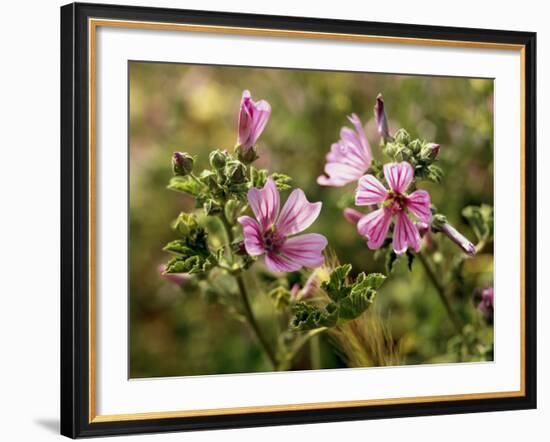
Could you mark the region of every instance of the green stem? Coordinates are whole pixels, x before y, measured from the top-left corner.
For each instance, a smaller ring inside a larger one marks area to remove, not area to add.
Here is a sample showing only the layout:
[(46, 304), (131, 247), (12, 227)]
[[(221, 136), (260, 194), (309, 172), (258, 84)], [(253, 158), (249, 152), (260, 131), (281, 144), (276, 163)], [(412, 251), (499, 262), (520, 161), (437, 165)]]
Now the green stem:
[(255, 334), (264, 351), (268, 357), (274, 369), (277, 369), (277, 359), (274, 353), (262, 332), (255, 319), (249, 300), (244, 278), (240, 275), (234, 275), (237, 282), (243, 306), (244, 306), (245, 314), (248, 322)]
[(321, 359), (320, 340), (318, 335), (314, 335), (309, 341), (310, 359), (312, 369), (320, 369), (322, 364), (321, 363)]
[(280, 370), (286, 370), (290, 365), (298, 353), (308, 341), (329, 328), (325, 327), (319, 327), (321, 328), (314, 329), (309, 331), (300, 339), (295, 343), (294, 347), (290, 353), (285, 359), (284, 361), (281, 361)]
[[(244, 279), (241, 273), (233, 271), (230, 273), (236, 280), (244, 310), (245, 316), (249, 325), (255, 334), (258, 341), (272, 364), (273, 368), (277, 369), (278, 364), (275, 354), (264, 335), (256, 320), (250, 304), (248, 293)], [(220, 216), (226, 233), (229, 250), (234, 240), (234, 236), (232, 231), (232, 227), (228, 221), (224, 214)]]
[(456, 331), (458, 335), (462, 334), (462, 325), (460, 320), (453, 309), (446, 295), (444, 286), (443, 285), (437, 276), (431, 264), (426, 256), (421, 252), (417, 255), (424, 268), (426, 273), (434, 286), (437, 292)]

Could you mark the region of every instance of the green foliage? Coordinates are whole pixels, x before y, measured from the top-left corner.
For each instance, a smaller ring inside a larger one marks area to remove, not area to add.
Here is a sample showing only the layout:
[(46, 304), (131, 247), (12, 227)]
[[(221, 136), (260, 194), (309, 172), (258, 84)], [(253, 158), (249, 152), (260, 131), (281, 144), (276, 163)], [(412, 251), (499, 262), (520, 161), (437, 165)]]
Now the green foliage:
[(485, 242), (493, 240), (494, 216), (494, 211), (492, 206), (484, 204), (480, 206), (468, 206), (463, 209), (462, 214), (466, 219), (472, 228), (479, 242), (483, 241)]
[[(258, 169), (250, 165), (250, 187), (260, 188), (264, 186), (266, 182), (269, 175), (269, 171), (265, 169)], [(292, 182), (292, 178), (290, 176), (280, 173), (272, 173), (271, 175), (279, 191), (289, 190), (292, 186), (289, 184)]]
[(206, 230), (199, 225), (197, 219), (194, 215), (186, 213), (181, 213), (173, 224), (173, 229), (177, 232), (180, 238), (171, 241), (162, 249), (176, 256), (166, 264), (165, 273), (184, 273), (195, 274), (207, 272), (214, 264), (218, 260), (210, 252), (208, 247)]
[(387, 277), (379, 273), (366, 274), (362, 272), (357, 277), (354, 282), (349, 283), (349, 274), (352, 269), (351, 265), (347, 264), (335, 268), (330, 274), (329, 279), (321, 284), (321, 289), (329, 296), (330, 302), (323, 306), (319, 306), (311, 303), (301, 302), (296, 303), (293, 309), (294, 317), (291, 324), (294, 330), (303, 331), (324, 327), (332, 327), (358, 317), (369, 308), (375, 297), (378, 289)]
[(291, 296), (290, 291), (283, 287), (279, 286), (270, 291), (268, 295), (273, 302), (273, 303), (278, 310), (282, 310), (290, 304)]
[(171, 178), (169, 184), (167, 188), (175, 191), (182, 192), (194, 197), (197, 197), (202, 190), (203, 186), (200, 182), (195, 181), (192, 177), (188, 175), (189, 176), (175, 176)]

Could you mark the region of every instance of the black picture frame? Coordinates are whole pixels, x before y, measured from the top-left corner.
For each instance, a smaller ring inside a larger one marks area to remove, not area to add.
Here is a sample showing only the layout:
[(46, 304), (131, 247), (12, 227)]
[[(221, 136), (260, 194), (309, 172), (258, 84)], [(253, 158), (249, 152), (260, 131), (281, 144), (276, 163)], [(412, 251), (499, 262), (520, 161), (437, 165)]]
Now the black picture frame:
[[(276, 425), (463, 413), (536, 408), (536, 149), (536, 33), (525, 32), (321, 19), (198, 11), (158, 8), (72, 3), (61, 8), (61, 433), (71, 438), (93, 436)], [(88, 230), (90, 221), (89, 206), (90, 193), (88, 176), (90, 159), (88, 154), (89, 124), (88, 74), (89, 52), (88, 42), (89, 34), (88, 21), (90, 17), (123, 20), (190, 24), (330, 33), (335, 33), (520, 45), (524, 46), (524, 78), (525, 84), (524, 107), (525, 124), (524, 129), (524, 220), (525, 244), (524, 263), (524, 392), (524, 396), (347, 407), (207, 416), (90, 422), (89, 365), (89, 245)]]

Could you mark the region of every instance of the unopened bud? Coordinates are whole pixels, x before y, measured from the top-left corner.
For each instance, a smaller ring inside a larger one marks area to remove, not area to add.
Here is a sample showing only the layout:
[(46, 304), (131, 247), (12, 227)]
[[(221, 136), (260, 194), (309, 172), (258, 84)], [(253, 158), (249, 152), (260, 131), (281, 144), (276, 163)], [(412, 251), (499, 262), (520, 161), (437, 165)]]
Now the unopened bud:
[(487, 321), (492, 322), (494, 313), (494, 291), (493, 287), (488, 287), (483, 289), (479, 288), (474, 291), (473, 298), (474, 302), (477, 306), (478, 311), (482, 314)]
[(409, 134), (405, 129), (401, 128), (395, 134), (394, 138), (396, 143), (401, 144), (406, 146), (407, 145), (411, 142), (411, 138)]
[(210, 164), (213, 169), (218, 170), (222, 169), (225, 165), (227, 160), (227, 155), (223, 152), (219, 150), (215, 150), (210, 153), (209, 160)]
[(232, 184), (240, 184), (246, 182), (246, 166), (241, 162), (236, 160), (228, 161), (225, 167), (225, 173), (227, 177), (228, 177)]
[(452, 241), (464, 251), (467, 255), (471, 256), (475, 256), (477, 252), (475, 246), (463, 235), (451, 225), (447, 221), (446, 223), (446, 219), (443, 215), (437, 214), (433, 218), (432, 227), (437, 231), (439, 231), (447, 236)]
[(374, 113), (377, 126), (378, 132), (381, 137), (385, 139), (391, 139), (389, 132), (388, 122), (384, 107), (384, 102), (382, 96), (382, 94), (378, 94), (374, 108)]
[(179, 176), (186, 176), (190, 174), (193, 170), (194, 160), (191, 156), (186, 153), (182, 152), (174, 152), (172, 159), (172, 163), (174, 175)]
[(352, 224), (356, 225), (359, 221), (364, 215), (364, 214), (352, 208), (345, 208), (343, 211), (343, 215), (346, 220)]
[(259, 158), (256, 147), (255, 146), (251, 146), (245, 149), (243, 146), (238, 145), (235, 150), (237, 152), (237, 156), (239, 160), (245, 164), (250, 164), (254, 162), (255, 160)]

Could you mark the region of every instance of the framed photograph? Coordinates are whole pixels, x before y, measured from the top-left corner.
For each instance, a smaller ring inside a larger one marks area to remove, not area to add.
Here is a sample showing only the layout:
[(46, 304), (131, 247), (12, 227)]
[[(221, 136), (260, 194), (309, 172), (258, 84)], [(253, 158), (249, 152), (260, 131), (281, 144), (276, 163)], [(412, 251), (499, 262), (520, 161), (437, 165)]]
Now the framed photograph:
[(71, 3), (61, 8), (61, 433), (70, 437), (259, 426), (536, 408), (536, 229), (535, 33)]

